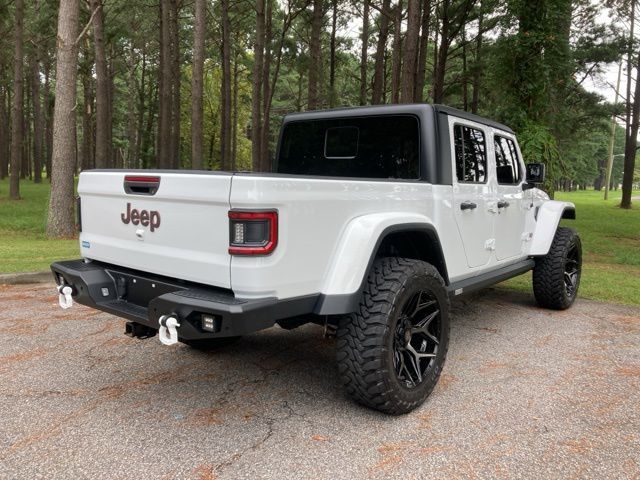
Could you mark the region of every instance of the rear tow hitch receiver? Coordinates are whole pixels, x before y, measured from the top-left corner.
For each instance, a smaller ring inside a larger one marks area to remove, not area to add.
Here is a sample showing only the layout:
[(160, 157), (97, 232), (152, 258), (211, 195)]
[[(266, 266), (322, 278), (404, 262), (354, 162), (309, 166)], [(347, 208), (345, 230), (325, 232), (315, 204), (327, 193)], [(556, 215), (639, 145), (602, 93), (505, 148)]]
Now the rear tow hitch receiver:
[(72, 294), (73, 290), (72, 287), (63, 283), (57, 287), (58, 294), (59, 300), (59, 304), (62, 309), (67, 309), (73, 307), (73, 301)]
[(159, 324), (160, 326), (158, 331), (160, 342), (165, 345), (175, 345), (178, 341), (177, 327), (180, 327), (180, 324), (175, 316), (171, 315), (164, 315), (159, 318)]
[(156, 335), (156, 330), (152, 328), (146, 326), (135, 322), (126, 322), (125, 327), (125, 335), (129, 336), (133, 338), (146, 339), (152, 337)]

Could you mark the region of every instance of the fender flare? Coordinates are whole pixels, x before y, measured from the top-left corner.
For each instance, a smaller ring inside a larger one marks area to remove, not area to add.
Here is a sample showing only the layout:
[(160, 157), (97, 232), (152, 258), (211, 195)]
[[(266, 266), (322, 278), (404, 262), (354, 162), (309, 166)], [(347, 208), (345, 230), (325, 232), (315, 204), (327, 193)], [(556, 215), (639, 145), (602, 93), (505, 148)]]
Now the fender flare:
[(536, 224), (531, 243), (529, 254), (532, 256), (543, 256), (548, 253), (560, 221), (562, 219), (576, 219), (575, 205), (571, 202), (551, 201), (545, 201), (538, 209), (536, 215)]
[[(333, 260), (324, 278), (322, 291), (315, 308), (314, 312), (322, 315), (341, 314), (353, 311), (357, 308), (363, 286), (378, 251), (385, 238), (394, 233), (405, 231), (421, 231), (427, 233), (440, 248), (439, 255), (443, 258), (441, 245), (437, 231), (431, 219), (423, 215), (391, 212), (359, 216), (350, 221), (343, 233), (333, 256)], [(448, 282), (445, 264), (444, 269), (445, 282)]]

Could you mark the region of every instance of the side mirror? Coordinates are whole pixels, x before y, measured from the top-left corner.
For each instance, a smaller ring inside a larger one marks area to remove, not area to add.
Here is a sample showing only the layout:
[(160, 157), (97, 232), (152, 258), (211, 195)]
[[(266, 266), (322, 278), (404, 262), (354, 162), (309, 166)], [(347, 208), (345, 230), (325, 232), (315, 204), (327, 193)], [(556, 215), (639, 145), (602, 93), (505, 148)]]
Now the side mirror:
[(546, 171), (545, 164), (541, 163), (530, 163), (526, 165), (526, 178), (525, 189), (534, 188), (535, 185), (544, 183)]
[(543, 183), (545, 179), (545, 175), (546, 171), (545, 164), (541, 163), (530, 163), (526, 165), (526, 182), (534, 184), (539, 184)]

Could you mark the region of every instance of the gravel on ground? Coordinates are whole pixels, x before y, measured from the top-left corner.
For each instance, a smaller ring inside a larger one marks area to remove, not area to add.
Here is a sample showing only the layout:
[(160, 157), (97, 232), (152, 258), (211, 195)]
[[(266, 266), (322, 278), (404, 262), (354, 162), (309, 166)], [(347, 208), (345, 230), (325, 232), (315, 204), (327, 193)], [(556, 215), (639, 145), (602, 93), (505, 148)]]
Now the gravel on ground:
[(243, 338), (239, 343), (214, 353), (202, 353), (183, 346), (164, 347), (154, 338), (140, 341), (124, 336), (124, 320), (80, 306), (64, 311), (58, 308), (53, 285), (0, 285), (0, 479), (72, 478), (281, 479), (486, 478), (640, 478), (640, 309), (581, 300), (569, 311), (548, 311), (536, 308), (530, 295), (493, 289), (453, 303), (451, 344), (443, 375), (433, 394), (421, 408), (406, 416), (392, 417), (359, 407), (344, 397), (337, 379), (334, 340), (323, 338), (321, 327), (309, 325), (290, 332), (277, 327)]

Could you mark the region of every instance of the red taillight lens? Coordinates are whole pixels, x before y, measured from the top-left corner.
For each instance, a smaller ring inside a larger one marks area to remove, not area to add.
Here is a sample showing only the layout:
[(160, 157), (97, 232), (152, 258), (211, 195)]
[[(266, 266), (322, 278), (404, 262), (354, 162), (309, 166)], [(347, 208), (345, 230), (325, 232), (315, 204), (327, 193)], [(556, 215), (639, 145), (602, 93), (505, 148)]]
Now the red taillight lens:
[(273, 210), (265, 211), (253, 211), (231, 210), (228, 214), (230, 220), (229, 224), (230, 228), (229, 253), (232, 255), (267, 255), (273, 252), (277, 245), (278, 237), (278, 212)]

